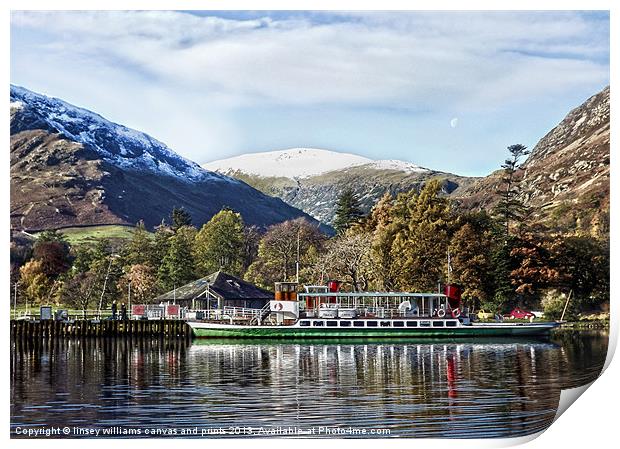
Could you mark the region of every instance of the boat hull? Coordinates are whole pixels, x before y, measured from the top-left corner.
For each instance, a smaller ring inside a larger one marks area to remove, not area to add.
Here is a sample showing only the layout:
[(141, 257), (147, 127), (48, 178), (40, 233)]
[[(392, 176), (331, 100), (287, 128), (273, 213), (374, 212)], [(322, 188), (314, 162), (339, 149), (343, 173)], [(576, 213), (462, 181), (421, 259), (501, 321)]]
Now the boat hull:
[(450, 338), (487, 337), (511, 337), (548, 335), (553, 328), (557, 327), (558, 323), (487, 325), (473, 325), (450, 328), (390, 328), (386, 329), (378, 328), (374, 329), (364, 328), (333, 329), (289, 326), (249, 326), (206, 323), (189, 323), (193, 330), (195, 336), (199, 338), (273, 338), (281, 339), (343, 338)]

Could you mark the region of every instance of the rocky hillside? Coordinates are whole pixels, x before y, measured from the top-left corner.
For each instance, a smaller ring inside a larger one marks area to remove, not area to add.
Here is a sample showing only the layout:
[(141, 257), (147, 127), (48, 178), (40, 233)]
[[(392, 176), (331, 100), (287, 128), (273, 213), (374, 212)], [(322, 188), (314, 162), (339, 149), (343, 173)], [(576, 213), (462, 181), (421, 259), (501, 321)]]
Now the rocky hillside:
[(307, 215), (278, 199), (266, 195), (238, 180), (206, 170), (196, 164), (181, 157), (162, 143), (145, 134), (111, 122), (92, 112), (71, 105), (61, 100), (47, 97), (16, 86), (11, 86), (10, 122), (11, 128), (11, 225), (13, 229), (27, 231), (74, 226), (110, 224), (134, 224), (142, 218), (149, 227), (157, 225), (168, 215), (173, 207), (184, 207), (192, 214), (195, 224), (201, 225), (225, 206), (241, 212), (247, 223), (263, 226), (293, 218)]
[(331, 224), (334, 218), (335, 206), (342, 191), (348, 187), (352, 188), (360, 200), (363, 211), (368, 212), (387, 191), (393, 194), (420, 188), (428, 179), (439, 178), (443, 180), (443, 190), (446, 195), (454, 195), (469, 185), (476, 179), (435, 171), (407, 162), (395, 160), (382, 160), (376, 161), (356, 155), (317, 149), (297, 149), (251, 154), (205, 164), (204, 167), (240, 179), (267, 194), (278, 197), (293, 206), (301, 209), (322, 222)]
[[(566, 229), (579, 229), (593, 233), (608, 232), (610, 173), (610, 87), (603, 90), (572, 111), (535, 146), (518, 175), (521, 197), (527, 206), (531, 206), (534, 219)], [(460, 193), (462, 204), (468, 208), (492, 208), (498, 201), (497, 191), (501, 186), (501, 172), (496, 172), (473, 184)]]

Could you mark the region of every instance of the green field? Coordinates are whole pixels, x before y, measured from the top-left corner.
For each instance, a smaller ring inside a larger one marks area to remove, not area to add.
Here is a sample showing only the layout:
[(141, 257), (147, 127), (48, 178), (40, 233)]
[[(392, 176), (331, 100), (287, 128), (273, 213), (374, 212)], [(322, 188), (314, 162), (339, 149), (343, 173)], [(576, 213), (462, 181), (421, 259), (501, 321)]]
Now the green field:
[(131, 226), (117, 225), (103, 225), (101, 226), (75, 227), (59, 229), (59, 231), (65, 235), (70, 244), (94, 243), (96, 239), (107, 238), (112, 240), (125, 239), (131, 239), (133, 227)]

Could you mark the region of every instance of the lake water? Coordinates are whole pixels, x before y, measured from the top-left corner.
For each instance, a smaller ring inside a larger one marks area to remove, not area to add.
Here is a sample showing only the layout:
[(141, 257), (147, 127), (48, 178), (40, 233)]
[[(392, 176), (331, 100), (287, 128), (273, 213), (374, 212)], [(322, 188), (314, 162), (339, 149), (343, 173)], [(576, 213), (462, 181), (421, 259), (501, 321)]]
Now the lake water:
[(558, 331), (548, 340), (404, 341), (331, 341), (289, 344), (224, 341), (164, 342), (141, 339), (66, 340), (48, 344), (28, 345), (11, 343), (11, 432), (14, 437), (28, 437), (27, 431), (47, 432), (50, 437), (77, 436), (161, 436), (328, 436), (475, 437), (510, 437), (541, 431), (553, 422), (561, 389), (579, 386), (594, 380), (603, 368), (609, 334), (599, 331)]

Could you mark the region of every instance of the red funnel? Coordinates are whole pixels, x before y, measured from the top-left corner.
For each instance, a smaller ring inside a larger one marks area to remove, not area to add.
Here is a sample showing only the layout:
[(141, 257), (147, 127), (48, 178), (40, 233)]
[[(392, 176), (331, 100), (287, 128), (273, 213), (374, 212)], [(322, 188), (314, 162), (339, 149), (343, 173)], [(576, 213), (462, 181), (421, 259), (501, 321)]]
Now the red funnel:
[(461, 297), (462, 291), (460, 287), (454, 284), (449, 284), (444, 286), (444, 293), (448, 299), (451, 308), (454, 309), (459, 308), (461, 304)]
[(339, 291), (340, 281), (335, 280), (331, 280), (327, 282), (328, 288), (328, 289), (330, 293), (336, 293)]

